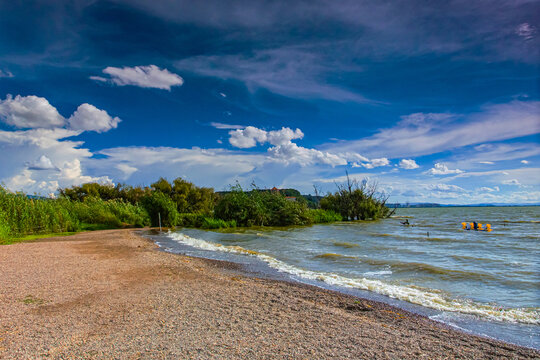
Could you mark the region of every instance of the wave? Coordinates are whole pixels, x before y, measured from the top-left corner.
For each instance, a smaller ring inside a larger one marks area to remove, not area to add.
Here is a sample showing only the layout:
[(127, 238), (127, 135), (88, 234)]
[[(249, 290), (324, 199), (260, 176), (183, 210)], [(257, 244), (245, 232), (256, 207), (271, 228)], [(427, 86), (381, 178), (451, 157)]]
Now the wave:
[(323, 253), (325, 254), (316, 255), (315, 258), (332, 259), (359, 259), (355, 256), (350, 256), (334, 253)]
[(499, 222), (506, 223), (540, 223), (540, 220), (503, 220)]
[(480, 303), (464, 299), (453, 299), (445, 295), (442, 291), (427, 289), (416, 286), (406, 286), (389, 283), (374, 279), (358, 278), (349, 278), (333, 273), (312, 271), (296, 267), (283, 262), (268, 255), (236, 246), (226, 246), (191, 237), (180, 233), (169, 233), (168, 237), (178, 242), (201, 249), (254, 256), (265, 262), (271, 267), (280, 271), (305, 279), (322, 281), (330, 285), (367, 290), (402, 300), (443, 311), (458, 312), (470, 314), (486, 318), (491, 320), (532, 324), (540, 324), (540, 308), (505, 308), (493, 305)]
[(333, 245), (336, 246), (340, 247), (347, 248), (359, 247), (361, 245), (347, 242), (334, 242)]
[(392, 274), (392, 271), (388, 270), (383, 270), (379, 271), (366, 272), (362, 275), (369, 276), (374, 276), (387, 275)]

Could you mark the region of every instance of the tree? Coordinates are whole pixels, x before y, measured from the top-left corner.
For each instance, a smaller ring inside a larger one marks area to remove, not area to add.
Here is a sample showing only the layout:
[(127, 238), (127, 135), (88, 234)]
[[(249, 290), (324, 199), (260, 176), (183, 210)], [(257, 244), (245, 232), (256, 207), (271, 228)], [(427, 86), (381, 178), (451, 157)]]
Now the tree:
[(377, 192), (377, 182), (369, 183), (366, 179), (360, 183), (356, 180), (351, 180), (347, 171), (347, 182), (344, 184), (336, 184), (338, 191), (332, 194), (329, 194), (319, 201), (322, 209), (335, 211), (341, 215), (344, 220), (375, 220), (389, 217), (394, 214), (395, 209), (391, 210), (386, 206), (387, 196)]

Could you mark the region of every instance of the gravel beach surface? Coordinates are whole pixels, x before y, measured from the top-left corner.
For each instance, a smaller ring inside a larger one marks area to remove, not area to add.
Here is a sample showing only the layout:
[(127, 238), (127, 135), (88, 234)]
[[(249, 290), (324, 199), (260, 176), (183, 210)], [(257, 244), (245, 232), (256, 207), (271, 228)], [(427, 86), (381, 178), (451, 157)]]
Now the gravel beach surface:
[(459, 332), (433, 321), (384, 304), (360, 299), (304, 285), (255, 278), (244, 275), (236, 264), (188, 257), (161, 252), (153, 243), (129, 229), (81, 233), (73, 236), (4, 246), (0, 246), (0, 359), (295, 359), (525, 359), (540, 358), (540, 352)]

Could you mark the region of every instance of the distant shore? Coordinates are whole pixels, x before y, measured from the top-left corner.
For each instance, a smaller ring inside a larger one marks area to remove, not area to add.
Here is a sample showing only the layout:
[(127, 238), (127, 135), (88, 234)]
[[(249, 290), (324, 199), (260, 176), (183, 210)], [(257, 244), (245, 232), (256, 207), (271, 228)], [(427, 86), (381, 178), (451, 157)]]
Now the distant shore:
[(239, 266), (232, 263), (193, 258), (161, 252), (151, 241), (139, 236), (132, 230), (112, 230), (82, 233), (67, 237), (52, 238), (0, 247), (0, 359), (72, 358), (219, 358), (228, 359), (313, 358), (393, 358), (406, 359), (429, 358), (539, 358), (540, 352), (459, 332), (431, 320), (390, 306), (308, 286), (245, 276)]

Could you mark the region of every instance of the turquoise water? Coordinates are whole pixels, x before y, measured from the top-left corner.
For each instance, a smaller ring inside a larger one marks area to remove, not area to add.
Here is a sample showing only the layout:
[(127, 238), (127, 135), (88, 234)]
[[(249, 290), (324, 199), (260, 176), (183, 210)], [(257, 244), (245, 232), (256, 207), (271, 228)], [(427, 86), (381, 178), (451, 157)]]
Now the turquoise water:
[[(376, 222), (346, 222), (308, 227), (247, 229), (230, 232), (216, 232), (191, 229), (183, 229), (169, 236), (177, 242), (201, 249), (255, 256), (275, 269), (302, 278), (342, 287), (366, 290), (411, 303), (446, 312), (467, 314), (489, 321), (534, 325), (540, 324), (539, 286), (540, 253), (540, 207), (462, 207), (456, 208), (443, 208), (399, 209), (394, 217)], [(491, 223), (492, 232), (467, 231), (462, 229), (461, 222)], [(400, 225), (405, 218), (409, 220), (411, 226)]]

